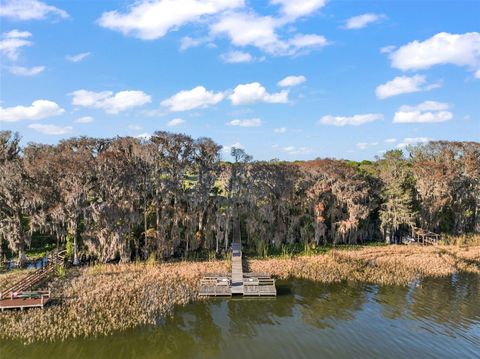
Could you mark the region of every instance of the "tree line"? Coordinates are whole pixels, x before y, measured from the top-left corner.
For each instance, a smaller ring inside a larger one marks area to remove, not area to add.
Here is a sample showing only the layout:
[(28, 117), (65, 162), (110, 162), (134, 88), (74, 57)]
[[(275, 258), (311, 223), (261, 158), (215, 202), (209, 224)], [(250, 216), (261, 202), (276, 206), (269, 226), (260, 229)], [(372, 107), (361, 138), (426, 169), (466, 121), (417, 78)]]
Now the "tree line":
[(255, 161), (241, 149), (232, 148), (232, 162), (221, 161), (221, 147), (209, 138), (194, 139), (184, 134), (156, 132), (147, 140), (130, 137), (103, 139), (83, 137), (63, 140), (56, 145), (30, 143), (22, 148), (18, 133), (0, 130), (0, 247), (15, 253), (20, 263), (26, 259), (25, 252), (34, 234), (43, 233), (70, 247), (73, 262), (78, 263), (82, 254), (103, 262), (141, 260), (153, 255), (157, 258), (176, 257), (203, 250), (221, 252), (227, 250), (233, 240), (240, 240), (250, 250), (261, 253), (267, 248), (287, 244), (352, 244), (373, 241), (395, 241), (415, 225), (438, 233), (461, 234), (480, 231), (480, 143), (436, 141), (410, 148), (405, 152), (393, 149), (374, 161), (355, 162), (343, 160), (323, 159), (301, 162)]

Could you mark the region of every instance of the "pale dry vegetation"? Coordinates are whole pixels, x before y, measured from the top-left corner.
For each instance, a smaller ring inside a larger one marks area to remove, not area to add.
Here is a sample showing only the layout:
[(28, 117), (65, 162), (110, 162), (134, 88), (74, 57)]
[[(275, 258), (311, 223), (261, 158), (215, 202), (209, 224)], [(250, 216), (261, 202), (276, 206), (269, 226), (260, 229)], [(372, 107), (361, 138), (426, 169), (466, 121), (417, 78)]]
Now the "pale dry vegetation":
[(203, 272), (227, 271), (227, 262), (217, 261), (201, 263), (190, 262), (152, 265), (142, 264), (105, 265), (81, 269), (78, 273), (54, 284), (54, 295), (62, 302), (42, 309), (35, 309), (24, 311), (6, 311), (0, 314), (0, 337), (31, 342), (38, 340), (45, 341), (75, 337), (107, 335), (116, 331), (147, 324), (155, 324), (172, 313), (175, 305), (184, 305), (197, 298), (198, 279)]
[[(53, 282), (53, 293), (59, 300), (57, 304), (43, 309), (4, 312), (0, 316), (0, 339), (19, 339), (25, 342), (46, 341), (78, 337), (109, 335), (116, 331), (147, 324), (155, 324), (172, 314), (176, 305), (183, 305), (198, 299), (197, 289), (200, 276), (207, 272), (228, 272), (230, 265), (228, 261), (213, 261), (209, 262), (189, 262), (154, 264), (113, 264), (70, 270), (66, 278)], [(369, 247), (353, 250), (332, 250), (324, 254), (283, 258), (248, 260), (249, 271), (269, 273), (282, 279), (294, 277), (308, 279), (324, 283), (347, 281), (358, 281), (379, 284), (406, 285), (414, 280), (429, 277), (447, 276), (459, 271), (480, 274), (480, 246), (463, 247), (459, 246), (384, 246), (380, 247)], [(4, 285), (18, 279), (20, 273), (0, 275), (0, 280)]]
[(390, 246), (380, 247), (364, 248), (360, 250), (333, 250), (323, 255), (309, 256), (304, 256), (282, 259), (253, 260), (249, 262), (249, 269), (254, 272), (266, 272), (281, 278), (297, 277), (327, 283), (346, 281), (358, 281), (379, 284), (389, 284), (406, 285), (414, 280), (429, 277), (447, 276), (459, 271), (475, 273), (480, 274), (480, 246), (470, 247), (443, 246), (433, 247), (410, 246)]

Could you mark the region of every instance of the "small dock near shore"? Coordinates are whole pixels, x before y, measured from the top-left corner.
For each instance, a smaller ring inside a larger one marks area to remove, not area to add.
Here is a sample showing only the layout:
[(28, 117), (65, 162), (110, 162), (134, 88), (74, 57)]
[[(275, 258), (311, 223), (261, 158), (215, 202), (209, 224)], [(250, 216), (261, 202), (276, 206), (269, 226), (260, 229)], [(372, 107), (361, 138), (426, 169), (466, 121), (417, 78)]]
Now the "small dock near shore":
[(204, 296), (225, 296), (240, 295), (254, 297), (264, 296), (273, 297), (277, 296), (275, 281), (270, 275), (255, 273), (243, 273), (241, 244), (235, 241), (232, 245), (232, 268), (231, 273), (225, 274), (207, 274), (200, 280), (199, 295)]
[(0, 309), (2, 312), (6, 309), (20, 309), (22, 310), (26, 308), (43, 308), (51, 299), (51, 293), (50, 289), (33, 289), (39, 287), (40, 284), (48, 280), (55, 270), (56, 265), (63, 265), (65, 253), (65, 250), (53, 252), (47, 256), (47, 262), (45, 266), (36, 270), (35, 270), (19, 281), (0, 293)]

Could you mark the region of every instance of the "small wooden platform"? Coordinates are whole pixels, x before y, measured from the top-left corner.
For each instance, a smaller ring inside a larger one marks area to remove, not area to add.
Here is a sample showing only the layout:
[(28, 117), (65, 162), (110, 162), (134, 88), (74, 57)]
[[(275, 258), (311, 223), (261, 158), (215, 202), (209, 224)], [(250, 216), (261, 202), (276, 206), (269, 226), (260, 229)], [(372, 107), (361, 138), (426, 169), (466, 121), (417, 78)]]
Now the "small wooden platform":
[(0, 310), (3, 311), (6, 309), (13, 309), (36, 308), (36, 307), (43, 308), (51, 299), (51, 294), (50, 290), (41, 290), (43, 291), (23, 292), (13, 293), (9, 296), (0, 296)]
[(232, 269), (231, 274), (215, 275), (210, 274), (203, 277), (200, 282), (199, 291), (199, 295), (204, 296), (230, 296), (234, 295), (253, 296), (276, 296), (276, 291), (275, 280), (266, 274), (243, 273), (241, 243), (232, 243)]

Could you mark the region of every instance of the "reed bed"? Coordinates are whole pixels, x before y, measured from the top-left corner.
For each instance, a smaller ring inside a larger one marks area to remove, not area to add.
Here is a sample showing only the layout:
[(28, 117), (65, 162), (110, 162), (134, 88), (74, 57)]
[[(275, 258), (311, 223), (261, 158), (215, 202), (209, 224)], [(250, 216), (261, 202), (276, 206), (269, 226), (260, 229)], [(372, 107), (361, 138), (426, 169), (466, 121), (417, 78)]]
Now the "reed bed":
[(198, 282), (202, 272), (226, 272), (229, 264), (225, 261), (199, 263), (191, 262), (158, 265), (138, 264), (106, 265), (81, 269), (77, 273), (55, 283), (53, 292), (61, 301), (60, 305), (54, 305), (41, 309), (33, 309), (26, 311), (6, 311), (0, 314), (0, 339), (16, 339), (25, 342), (62, 340), (69, 338), (108, 335), (114, 332), (141, 325), (155, 324), (172, 313), (175, 305), (184, 305), (197, 298)]
[(308, 279), (325, 283), (330, 283), (346, 281), (354, 281), (385, 285), (406, 285), (414, 280), (429, 277), (447, 276), (460, 271), (480, 274), (480, 246), (472, 247), (442, 246), (390, 246), (386, 247), (379, 247), (363, 248), (359, 250), (345, 251), (332, 250), (322, 255), (312, 256), (302, 256), (284, 259), (249, 260), (249, 269), (254, 272), (266, 272), (283, 279), (293, 277)]
[[(59, 304), (40, 309), (33, 309), (26, 311), (6, 311), (0, 314), (0, 339), (14, 339), (26, 342), (63, 340), (67, 338), (101, 336), (145, 324), (156, 324), (173, 313), (175, 305), (183, 305), (198, 299), (197, 289), (200, 276), (207, 272), (227, 272), (230, 268), (230, 261), (213, 261), (209, 262), (183, 262), (179, 263), (102, 265), (68, 271), (67, 276), (52, 283), (52, 291)], [(424, 247), (420, 246), (386, 246), (382, 247), (368, 247), (356, 250), (332, 250), (320, 255), (302, 256), (280, 259), (257, 259), (248, 261), (248, 269), (253, 272), (265, 272), (282, 279), (296, 277), (327, 283), (346, 281), (357, 281), (378, 284), (388, 284), (405, 285), (415, 280), (430, 277), (447, 276), (460, 271), (480, 274), (480, 246), (465, 247), (455, 246)], [(22, 273), (0, 275), (1, 283), (5, 284), (18, 279)]]

